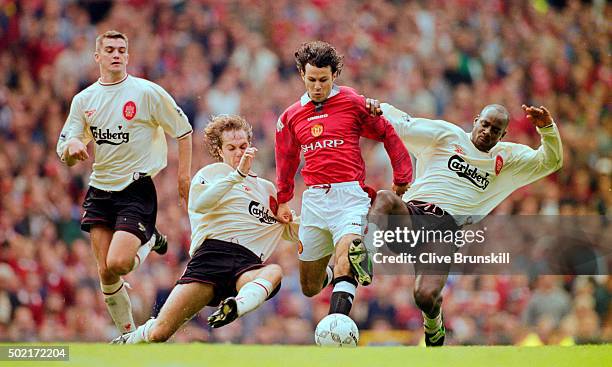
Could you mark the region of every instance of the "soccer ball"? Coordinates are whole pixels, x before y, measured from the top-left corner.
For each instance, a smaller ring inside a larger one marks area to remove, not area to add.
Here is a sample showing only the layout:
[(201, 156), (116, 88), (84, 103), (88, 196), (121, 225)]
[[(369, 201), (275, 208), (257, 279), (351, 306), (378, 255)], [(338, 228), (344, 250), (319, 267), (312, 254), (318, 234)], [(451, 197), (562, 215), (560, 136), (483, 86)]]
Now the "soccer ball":
[(321, 320), (318, 324), (315, 331), (315, 343), (320, 346), (343, 347), (356, 347), (359, 339), (359, 331), (354, 321), (349, 317), (343, 314), (337, 313), (328, 315)]

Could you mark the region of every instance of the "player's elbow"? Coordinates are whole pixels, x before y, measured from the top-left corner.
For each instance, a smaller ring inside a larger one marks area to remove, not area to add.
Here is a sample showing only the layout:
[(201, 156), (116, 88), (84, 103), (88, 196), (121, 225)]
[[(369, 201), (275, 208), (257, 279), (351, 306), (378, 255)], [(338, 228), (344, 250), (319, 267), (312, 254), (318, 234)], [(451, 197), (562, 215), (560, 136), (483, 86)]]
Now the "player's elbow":
[(107, 267), (109, 271), (119, 276), (127, 274), (132, 270), (133, 266), (133, 259), (125, 258), (114, 258), (107, 260)]
[(201, 195), (199, 199), (200, 200), (194, 200), (193, 205), (194, 211), (198, 212), (202, 214), (206, 214), (209, 211), (215, 207), (218, 202), (218, 200), (216, 199), (210, 198), (204, 195)]
[(320, 293), (321, 289), (321, 284), (317, 284), (309, 280), (302, 280), (301, 283), (301, 288), (303, 295), (310, 298), (315, 296)]
[(561, 154), (548, 161), (545, 165), (547, 170), (549, 170), (551, 173), (556, 171), (562, 168), (563, 164), (563, 155)]

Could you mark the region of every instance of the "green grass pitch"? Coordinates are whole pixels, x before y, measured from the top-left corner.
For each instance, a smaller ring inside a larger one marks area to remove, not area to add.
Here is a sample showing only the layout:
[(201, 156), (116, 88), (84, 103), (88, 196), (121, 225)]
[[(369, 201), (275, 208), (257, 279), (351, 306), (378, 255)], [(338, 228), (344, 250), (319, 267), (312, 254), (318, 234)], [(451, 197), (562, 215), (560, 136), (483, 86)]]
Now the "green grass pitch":
[[(28, 362), (0, 361), (0, 366), (33, 367), (51, 366), (122, 367), (158, 366), (163, 367), (195, 366), (202, 367), (215, 367), (220, 366), (237, 367), (282, 366), (295, 367), (306, 366), (310, 367), (323, 366), (365, 366), (448, 367), (511, 366), (532, 367), (553, 366), (557, 367), (566, 366), (570, 367), (584, 366), (603, 367), (612, 366), (612, 345), (559, 347), (504, 347), (500, 346), (488, 347), (484, 346), (446, 347), (431, 349), (420, 347), (363, 347), (352, 349), (321, 348), (313, 346), (208, 345), (204, 344), (167, 344), (114, 346), (103, 344), (57, 344), (53, 345), (69, 345), (70, 362)], [(0, 344), (5, 347), (12, 344)]]

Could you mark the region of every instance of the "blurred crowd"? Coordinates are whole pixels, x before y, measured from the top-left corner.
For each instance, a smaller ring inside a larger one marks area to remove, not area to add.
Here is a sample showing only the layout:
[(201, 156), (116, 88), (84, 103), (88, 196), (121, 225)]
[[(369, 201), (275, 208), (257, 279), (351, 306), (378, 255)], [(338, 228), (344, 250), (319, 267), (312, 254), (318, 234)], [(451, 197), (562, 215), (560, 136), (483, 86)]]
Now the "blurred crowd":
[[(607, 1), (490, 0), (374, 1), (325, 0), (145, 1), (3, 0), (0, 4), (0, 341), (107, 341), (116, 334), (100, 292), (95, 263), (87, 236), (79, 230), (80, 207), (87, 187), (92, 159), (69, 169), (61, 164), (54, 149), (73, 96), (96, 80), (99, 72), (93, 58), (95, 35), (114, 28), (129, 36), (129, 74), (153, 80), (170, 92), (195, 128), (193, 172), (211, 161), (204, 148), (202, 131), (212, 114), (240, 113), (254, 126), (254, 145), (259, 148), (255, 171), (274, 181), (274, 132), (278, 115), (305, 92), (292, 55), (303, 41), (321, 39), (329, 42), (345, 55), (345, 66), (337, 83), (354, 87), (361, 93), (391, 103), (413, 115), (447, 120), (469, 130), (474, 117), (486, 103), (502, 103), (513, 116), (505, 139), (538, 147), (539, 137), (520, 109), (522, 103), (548, 107), (561, 130), (565, 156), (562, 170), (511, 195), (494, 214), (611, 215), (612, 127), (610, 112), (610, 17), (612, 8)], [(489, 275), (485, 276), (451, 276), (443, 299), (450, 344), (568, 344), (612, 341), (612, 313), (608, 312), (612, 293), (612, 278), (606, 275), (586, 277)], [(272, 260), (282, 265), (285, 276), (280, 294), (253, 314), (214, 332), (205, 326), (209, 307), (177, 334), (174, 341), (312, 344), (314, 326), (327, 312), (330, 288), (311, 300), (300, 293), (295, 246), (282, 245)], [(177, 148), (171, 140), (167, 168), (155, 178), (159, 199), (158, 228), (167, 234), (172, 247), (166, 256), (151, 255), (139, 270), (127, 277), (135, 318), (140, 323), (156, 313), (185, 267), (190, 234), (186, 210), (178, 206), (176, 176)], [(373, 286), (359, 289), (352, 314), (366, 339), (382, 343), (418, 344), (422, 336), (422, 317), (412, 300), (414, 276), (378, 276)], [(379, 189), (390, 187), (391, 181), (388, 159), (380, 144), (362, 143), (368, 171), (368, 184)], [(302, 182), (298, 175), (293, 209), (299, 210)]]

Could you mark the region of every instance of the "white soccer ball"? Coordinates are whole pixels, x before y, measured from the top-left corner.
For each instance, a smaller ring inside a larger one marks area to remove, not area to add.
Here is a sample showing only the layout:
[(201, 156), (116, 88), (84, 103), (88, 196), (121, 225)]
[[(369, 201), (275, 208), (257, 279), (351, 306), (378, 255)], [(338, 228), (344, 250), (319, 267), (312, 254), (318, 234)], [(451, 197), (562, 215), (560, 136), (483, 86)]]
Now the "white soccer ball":
[(359, 340), (359, 331), (354, 321), (349, 317), (343, 314), (337, 313), (328, 315), (321, 320), (318, 324), (315, 331), (315, 343), (320, 346), (343, 347), (356, 347)]

